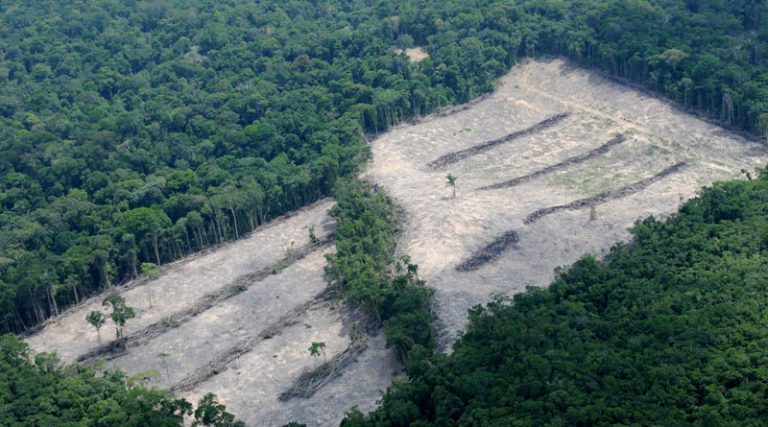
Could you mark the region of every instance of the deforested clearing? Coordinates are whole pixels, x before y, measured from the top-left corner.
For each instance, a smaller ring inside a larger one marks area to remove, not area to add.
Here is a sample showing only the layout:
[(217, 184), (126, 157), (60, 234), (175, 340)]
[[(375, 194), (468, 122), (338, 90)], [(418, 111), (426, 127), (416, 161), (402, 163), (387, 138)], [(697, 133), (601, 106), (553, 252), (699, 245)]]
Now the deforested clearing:
[[(751, 172), (766, 162), (768, 154), (762, 145), (688, 114), (669, 103), (617, 83), (597, 73), (575, 67), (559, 59), (525, 61), (501, 79), (496, 92), (464, 110), (403, 125), (379, 137), (372, 144), (373, 159), (366, 174), (399, 202), (407, 214), (399, 249), (420, 266), (420, 274), (435, 290), (442, 344), (446, 349), (466, 324), (466, 309), (488, 301), (493, 294), (520, 292), (530, 285), (543, 286), (551, 282), (556, 267), (568, 265), (585, 253), (604, 254), (612, 245), (629, 237), (627, 230), (637, 219), (651, 215), (662, 216), (674, 213), (682, 202), (695, 195), (698, 189), (715, 181), (738, 178), (743, 169)], [(515, 244), (476, 268), (465, 268), (466, 261), (478, 256), (499, 237), (513, 230), (518, 238)], [(533, 127), (537, 130), (481, 151), (473, 149)], [(468, 153), (456, 161), (433, 168), (433, 162), (453, 153)], [(445, 184), (448, 173), (456, 176), (456, 198)], [(564, 117), (551, 126), (534, 127), (550, 117)], [(621, 144), (600, 147), (622, 134)]]
[[(603, 254), (614, 244), (629, 237), (627, 230), (639, 217), (669, 215), (700, 188), (718, 180), (738, 178), (743, 170), (751, 171), (768, 161), (768, 153), (761, 145), (676, 109), (673, 105), (556, 59), (523, 62), (502, 78), (495, 92), (465, 105), (396, 127), (372, 141), (372, 160), (363, 175), (395, 198), (405, 212), (398, 251), (419, 265), (419, 275), (434, 289), (441, 343), (446, 350), (466, 324), (467, 308), (487, 302), (494, 294), (520, 292), (527, 286), (550, 284), (556, 267), (568, 265), (585, 253)], [(137, 281), (115, 288), (137, 312), (126, 327), (127, 350), (115, 353), (98, 345), (96, 331), (84, 319), (91, 310), (103, 310), (101, 294), (47, 323), (42, 330), (26, 339), (35, 351), (56, 351), (66, 361), (106, 359), (107, 366), (120, 368), (130, 375), (147, 373), (147, 385), (166, 388), (194, 402), (210, 391), (233, 413), (249, 425), (269, 426), (298, 421), (313, 426), (335, 426), (352, 406), (370, 411), (399, 368), (392, 352), (386, 349), (383, 334), (363, 337), (353, 343), (351, 331), (359, 314), (331, 297), (323, 273), (326, 254), (333, 252), (334, 220), (327, 214), (334, 201), (324, 200), (264, 226), (241, 239), (162, 267), (159, 277), (149, 281)], [(323, 386), (302, 396), (301, 385), (322, 361), (344, 360), (332, 378), (322, 380)], [(308, 348), (315, 341), (326, 345), (321, 360), (311, 358)], [(109, 323), (101, 331), (102, 341), (109, 342), (114, 335)], [(456, 197), (445, 181), (448, 173), (456, 177)], [(319, 243), (311, 244), (308, 229), (313, 228)]]
[[(331, 359), (351, 346), (350, 332), (356, 316), (347, 306), (329, 297), (323, 270), (326, 264), (325, 255), (332, 252), (335, 221), (327, 214), (334, 202), (327, 199), (269, 223), (244, 238), (163, 267), (160, 276), (150, 281), (141, 280), (115, 288), (136, 311), (136, 317), (127, 322), (125, 335), (128, 345), (124, 352), (100, 352), (95, 329), (84, 320), (92, 310), (104, 310), (100, 303), (104, 295), (97, 296), (51, 321), (38, 333), (26, 339), (35, 351), (55, 351), (67, 362), (75, 361), (90, 353), (87, 363), (105, 359), (108, 367), (120, 368), (130, 376), (138, 375), (146, 386), (169, 389), (196, 402), (208, 392), (215, 393), (228, 410), (250, 425), (281, 425), (297, 419), (312, 425), (336, 425), (350, 408), (372, 409), (381, 391), (389, 385), (397, 364), (391, 352), (385, 348), (382, 335), (365, 338), (363, 348), (341, 373), (311, 396), (282, 402), (278, 399), (302, 376), (313, 370), (315, 362), (307, 349), (313, 341), (326, 343), (323, 358)], [(100, 330), (103, 343), (113, 342), (114, 332), (109, 322)], [(308, 237), (311, 226), (319, 242), (313, 245)]]

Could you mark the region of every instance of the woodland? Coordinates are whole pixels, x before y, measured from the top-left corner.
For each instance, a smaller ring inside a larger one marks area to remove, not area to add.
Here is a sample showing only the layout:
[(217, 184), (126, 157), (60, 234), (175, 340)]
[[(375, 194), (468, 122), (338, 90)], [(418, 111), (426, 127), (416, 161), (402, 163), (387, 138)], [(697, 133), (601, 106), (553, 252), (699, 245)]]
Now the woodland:
[[(370, 138), (394, 125), (468, 101), (492, 90), (496, 79), (522, 58), (553, 54), (643, 88), (733, 130), (765, 139), (768, 127), (768, 5), (757, 0), (526, 0), (180, 1), (0, 1), (0, 333), (31, 333), (43, 322), (84, 299), (139, 276), (144, 264), (160, 265), (240, 237), (273, 218), (335, 193), (338, 201), (337, 254), (329, 260), (327, 276), (349, 302), (362, 306), (383, 328), (412, 381), (394, 384), (372, 416), (351, 412), (344, 425), (492, 424), (519, 425), (690, 423), (717, 425), (729, 419), (755, 425), (766, 410), (759, 397), (766, 384), (760, 368), (760, 305), (766, 178), (720, 184), (706, 191), (670, 221), (645, 220), (634, 227), (635, 242), (618, 246), (603, 263), (588, 257), (562, 272), (549, 290), (538, 289), (470, 311), (471, 326), (450, 357), (435, 356), (428, 291), (411, 262), (393, 259), (397, 220), (391, 199), (352, 178), (367, 159)], [(3, 379), (0, 383), (0, 420), (32, 426), (57, 417), (79, 425), (142, 425), (147, 420), (98, 419), (98, 408), (131, 415), (142, 404), (147, 416), (166, 417), (152, 425), (179, 425), (182, 413), (192, 415), (191, 404), (91, 368), (63, 367), (44, 356), (31, 356), (16, 337), (2, 338)], [(209, 425), (235, 423), (211, 397), (202, 407), (211, 409)], [(422, 47), (430, 56), (414, 64), (396, 48)]]

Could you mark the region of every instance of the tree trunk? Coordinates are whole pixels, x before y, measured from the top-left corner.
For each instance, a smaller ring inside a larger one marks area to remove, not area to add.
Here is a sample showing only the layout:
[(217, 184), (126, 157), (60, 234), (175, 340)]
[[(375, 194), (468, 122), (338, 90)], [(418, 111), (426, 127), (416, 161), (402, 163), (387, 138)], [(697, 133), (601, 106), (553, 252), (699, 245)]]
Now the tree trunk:
[(57, 304), (55, 298), (53, 294), (53, 287), (49, 285), (48, 290), (48, 296), (52, 310), (53, 314), (58, 317), (59, 313), (59, 312)]
[(157, 266), (161, 265), (159, 250), (159, 246), (158, 237), (156, 234), (153, 234), (153, 247), (155, 255)]
[(184, 232), (187, 245), (189, 252), (191, 252), (193, 251), (190, 240), (189, 233), (188, 229), (187, 228), (185, 224), (184, 228)]
[(199, 222), (196, 227), (198, 231), (197, 240), (198, 238), (199, 248), (201, 249), (204, 247), (203, 242), (203, 232), (201, 228), (201, 224)]
[(77, 284), (74, 284), (73, 287), (73, 292), (76, 300), (76, 304), (79, 304), (80, 300), (79, 299), (79, 295), (77, 291)]
[(236, 215), (234, 208), (230, 206), (229, 209), (231, 213), (233, 220), (235, 235), (236, 240), (239, 240), (239, 234)]

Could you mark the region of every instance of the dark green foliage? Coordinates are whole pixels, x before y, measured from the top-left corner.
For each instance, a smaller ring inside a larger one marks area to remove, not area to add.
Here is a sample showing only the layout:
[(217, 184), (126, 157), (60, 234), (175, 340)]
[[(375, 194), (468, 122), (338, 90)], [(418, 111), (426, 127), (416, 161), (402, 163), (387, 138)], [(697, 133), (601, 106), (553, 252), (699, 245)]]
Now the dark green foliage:
[(215, 394), (208, 393), (200, 401), (197, 408), (194, 413), (195, 420), (192, 425), (195, 427), (202, 426), (225, 427), (245, 427), (244, 423), (235, 419), (233, 415), (227, 412), (225, 406), (218, 403), (215, 398)]
[[(55, 355), (42, 353), (32, 357), (26, 344), (11, 334), (0, 335), (0, 425), (29, 426), (45, 426), (62, 425), (131, 427), (158, 426), (179, 427), (184, 425), (184, 418), (193, 414), (191, 404), (185, 400), (175, 398), (167, 392), (133, 386), (123, 372), (115, 371), (96, 372), (91, 368), (78, 365), (62, 366)], [(205, 426), (232, 427), (244, 426), (243, 422), (238, 421), (217, 402), (214, 395), (208, 394), (200, 402), (194, 413), (194, 425)]]
[(383, 325), (387, 339), (387, 345), (394, 349), (399, 359), (409, 365), (412, 358), (422, 358), (430, 355), (435, 345), (435, 338), (431, 325), (433, 317), (430, 307), (432, 292), (417, 276), (417, 269), (407, 258), (397, 260), (393, 257), (395, 245), (394, 240), (397, 224), (394, 205), (388, 196), (371, 188), (367, 183), (354, 180), (341, 180), (334, 193), (337, 203), (332, 212), (339, 222), (336, 253), (328, 256), (326, 275), (348, 301), (364, 308), (376, 322)]
[(147, 426), (181, 426), (184, 415), (191, 413), (191, 405), (183, 399), (176, 399), (164, 392), (126, 386), (126, 377), (120, 372), (108, 372), (98, 375), (89, 368), (76, 365), (61, 367), (54, 355), (39, 354), (30, 362), (27, 345), (11, 335), (2, 335), (0, 339), (0, 424), (26, 426), (49, 425)]
[(632, 243), (615, 246), (602, 263), (587, 255), (569, 268), (562, 270), (548, 289), (532, 288), (510, 299), (499, 299), (470, 311), (470, 326), (449, 356), (434, 356), (411, 381), (395, 383), (386, 394), (381, 407), (366, 420), (358, 413), (350, 413), (345, 425), (502, 425), (506, 426), (609, 425), (764, 425), (768, 413), (766, 363), (768, 356), (768, 243), (768, 176), (764, 172), (757, 180), (720, 183), (702, 191), (701, 196), (685, 204), (677, 215), (664, 222), (649, 218), (634, 225)]

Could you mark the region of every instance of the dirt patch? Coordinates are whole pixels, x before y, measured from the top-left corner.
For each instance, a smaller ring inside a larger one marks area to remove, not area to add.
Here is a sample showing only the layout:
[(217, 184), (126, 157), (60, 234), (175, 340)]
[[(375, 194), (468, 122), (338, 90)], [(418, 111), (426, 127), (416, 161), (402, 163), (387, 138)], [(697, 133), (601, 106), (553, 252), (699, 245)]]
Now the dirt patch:
[(315, 361), (308, 350), (312, 342), (325, 342), (328, 360), (333, 360), (348, 349), (352, 342), (349, 335), (350, 317), (356, 317), (343, 306), (335, 307), (327, 303), (310, 308), (293, 323), (271, 338), (260, 341), (248, 352), (229, 363), (224, 370), (183, 395), (195, 402), (207, 392), (214, 392), (222, 403), (248, 425), (259, 426), (280, 426), (294, 420), (312, 426), (327, 426), (338, 425), (345, 412), (355, 405), (366, 411), (373, 408), (382, 391), (387, 387), (397, 366), (390, 352), (385, 347), (385, 341), (382, 335), (371, 337), (366, 348), (341, 370), (337, 371), (339, 375), (319, 388), (311, 397), (281, 401), (278, 396), (296, 384), (297, 380), (307, 373), (315, 370)]
[(466, 149), (446, 154), (429, 163), (428, 167), (435, 169), (448, 165), (489, 150), (497, 146), (525, 136), (534, 134), (558, 123), (570, 115), (567, 113), (559, 113), (525, 129), (513, 132), (500, 138), (494, 139)]
[(496, 259), (506, 250), (519, 242), (519, 237), (516, 231), (508, 231), (493, 240), (493, 241), (471, 257), (457, 266), (456, 270), (460, 272), (474, 271), (478, 269), (482, 266)]
[(214, 376), (224, 372), (229, 364), (243, 355), (251, 351), (260, 342), (264, 340), (270, 339), (281, 333), (285, 328), (297, 324), (301, 316), (314, 306), (322, 303), (329, 292), (324, 291), (311, 300), (299, 306), (294, 308), (284, 315), (276, 322), (263, 329), (260, 333), (241, 342), (234, 345), (225, 351), (216, 355), (204, 366), (190, 373), (172, 387), (171, 391), (182, 392), (189, 391), (193, 389), (198, 385)]
[[(768, 154), (764, 147), (684, 113), (665, 102), (559, 60), (530, 61), (515, 67), (501, 80), (495, 92), (456, 114), (398, 127), (374, 140), (371, 146), (372, 158), (365, 176), (393, 196), (406, 212), (399, 249), (419, 265), (420, 276), (434, 289), (440, 341), (446, 350), (467, 324), (467, 309), (486, 302), (496, 293), (514, 294), (532, 286), (545, 286), (554, 279), (554, 268), (571, 264), (587, 252), (601, 257), (615, 244), (630, 237), (627, 231), (639, 217), (671, 215), (702, 187), (719, 180), (739, 178), (741, 169), (752, 170), (765, 164)], [(458, 177), (456, 199), (444, 184), (446, 168), (424, 167), (433, 161), (535, 125), (566, 110), (569, 114), (560, 123), (449, 164), (451, 174)], [(474, 257), (482, 247), (510, 230), (516, 230), (521, 243), (467, 272), (456, 268)], [(593, 220), (583, 211), (561, 208), (526, 225), (525, 218), (542, 207), (561, 206), (577, 207), (598, 202)], [(648, 183), (648, 176), (680, 162), (688, 166)], [(515, 177), (522, 177), (509, 186), (490, 191), (475, 190), (506, 182)], [(618, 134), (625, 136), (626, 141), (608, 144)]]
[(400, 54), (405, 54), (409, 59), (410, 63), (416, 63), (420, 62), (429, 57), (429, 55), (423, 48), (419, 47), (412, 47), (414, 48), (399, 49), (401, 48), (395, 49), (395, 53)]
[(481, 187), (477, 190), (489, 190), (514, 187), (537, 177), (553, 173), (573, 165), (585, 162), (606, 153), (614, 146), (626, 141), (625, 135), (617, 135), (610, 140), (599, 147), (586, 153), (570, 157), (565, 160), (528, 174), (509, 180), (487, 186)]
[(621, 188), (617, 190), (607, 191), (594, 196), (577, 200), (564, 205), (558, 205), (545, 208), (539, 209), (526, 216), (522, 223), (526, 224), (530, 224), (545, 216), (559, 211), (568, 210), (574, 210), (592, 207), (605, 202), (622, 198), (629, 196), (643, 190), (652, 184), (668, 176), (681, 171), (688, 165), (684, 162), (679, 162), (646, 179), (642, 180)]

